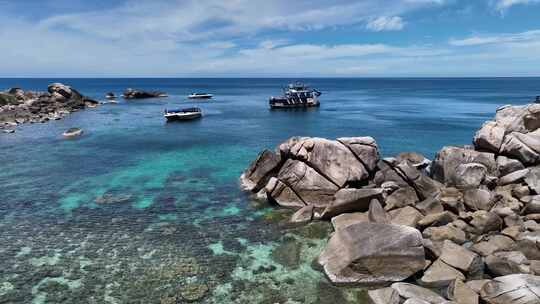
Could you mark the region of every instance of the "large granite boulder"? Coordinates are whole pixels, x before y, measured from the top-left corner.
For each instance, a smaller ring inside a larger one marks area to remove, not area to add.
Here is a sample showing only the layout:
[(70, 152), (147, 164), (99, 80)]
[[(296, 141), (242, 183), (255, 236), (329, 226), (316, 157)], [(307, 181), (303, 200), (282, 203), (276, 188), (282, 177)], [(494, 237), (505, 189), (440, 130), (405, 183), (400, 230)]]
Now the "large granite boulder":
[(540, 303), (540, 277), (528, 274), (513, 274), (505, 276), (498, 277), (484, 284), (480, 293), (481, 298), (485, 303), (492, 304), (533, 304)]
[(474, 144), (477, 149), (495, 152), (498, 152), (502, 144), (504, 138), (505, 132), (505, 128), (498, 126), (496, 122), (492, 121), (487, 121), (489, 122), (484, 123), (482, 127), (477, 132), (473, 140)]
[(525, 183), (527, 184), (529, 188), (535, 192), (535, 193), (540, 195), (540, 166), (536, 166), (536, 167), (529, 168), (529, 170), (524, 178)]
[(423, 269), (425, 265), (424, 249), (422, 243), (422, 237), (419, 231), (410, 227), (388, 224), (365, 222), (358, 222), (337, 230), (331, 237), (326, 247), (319, 257), (318, 261), (323, 267), (325, 273), (334, 284), (374, 284), (401, 281)]
[(340, 142), (321, 138), (306, 138), (295, 143), (289, 150), (289, 157), (293, 159), (302, 161), (333, 183), (338, 187), (342, 188), (348, 185), (356, 185), (369, 179), (369, 171), (349, 148)]
[(476, 134), (473, 141), (476, 149), (495, 153), (510, 157), (519, 159), (522, 163), (530, 165), (540, 162), (540, 134), (537, 130), (540, 126), (540, 104), (530, 104), (525, 106), (504, 106), (498, 109), (494, 121), (489, 121), (483, 124)]
[(376, 141), (371, 137), (344, 137), (342, 138), (338, 138), (337, 141), (348, 147), (357, 158), (364, 166), (369, 172), (373, 172), (375, 169), (380, 157), (378, 147)]
[(280, 170), (275, 181), (271, 179), (266, 186), (266, 191), (270, 198), (279, 204), (285, 206), (289, 206), (294, 205), (298, 206), (307, 205), (313, 205), (320, 207), (328, 205), (333, 199), (334, 195), (339, 189), (338, 187), (305, 163), (297, 160), (288, 159), (284, 164)]
[(475, 151), (469, 148), (447, 146), (440, 150), (437, 154), (433, 162), (431, 171), (434, 179), (449, 186), (464, 186), (468, 188), (482, 182), (486, 176), (498, 176), (497, 168), (497, 164), (495, 160), (495, 155), (491, 153)]
[(500, 150), (501, 154), (509, 157), (516, 158), (526, 165), (532, 165), (537, 164), (540, 160), (540, 131), (537, 131), (529, 133), (523, 134), (525, 133), (513, 132), (506, 136)]
[(407, 299), (418, 299), (426, 302), (432, 304), (442, 304), (448, 301), (438, 294), (431, 290), (423, 287), (418, 286), (408, 283), (395, 283), (391, 285), (392, 289), (396, 290), (401, 297)]
[(273, 174), (275, 175), (281, 164), (281, 157), (273, 152), (269, 150), (265, 150), (259, 154), (255, 161), (252, 162), (249, 166), (243, 173), (240, 178), (241, 185), (244, 190), (250, 191), (257, 192), (261, 189), (267, 184), (269, 179)]
[(378, 200), (382, 200), (383, 189), (379, 188), (369, 188), (363, 189), (345, 188), (347, 189), (342, 189), (336, 192), (333, 199), (325, 209), (322, 214), (322, 218), (329, 219), (342, 213), (357, 212), (363, 212), (368, 211), (370, 204), (373, 199)]

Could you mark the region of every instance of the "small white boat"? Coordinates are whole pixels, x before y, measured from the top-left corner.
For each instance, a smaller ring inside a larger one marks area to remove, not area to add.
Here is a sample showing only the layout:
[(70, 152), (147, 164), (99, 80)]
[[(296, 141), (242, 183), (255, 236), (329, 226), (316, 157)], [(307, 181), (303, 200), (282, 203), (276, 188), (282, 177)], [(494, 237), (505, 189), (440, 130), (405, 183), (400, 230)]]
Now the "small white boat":
[(83, 134), (83, 130), (79, 128), (71, 128), (69, 129), (63, 133), (63, 136), (66, 138), (72, 138), (77, 137)]
[(193, 93), (188, 96), (189, 99), (210, 99), (214, 96), (212, 94), (204, 93)]
[(164, 117), (169, 121), (181, 121), (197, 119), (202, 117), (202, 112), (200, 108), (185, 108), (187, 109), (172, 110), (168, 110), (166, 109), (164, 113)]

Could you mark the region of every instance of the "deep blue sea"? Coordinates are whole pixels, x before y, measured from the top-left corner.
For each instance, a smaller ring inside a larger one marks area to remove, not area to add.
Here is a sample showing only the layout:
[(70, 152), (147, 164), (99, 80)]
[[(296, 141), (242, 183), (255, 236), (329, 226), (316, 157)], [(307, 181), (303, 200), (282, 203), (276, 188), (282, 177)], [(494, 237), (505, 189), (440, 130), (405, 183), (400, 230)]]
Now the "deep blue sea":
[[(261, 149), (271, 148), (294, 135), (332, 137), (373, 135), (386, 157), (402, 151), (418, 151), (430, 158), (443, 146), (469, 144), (476, 129), (494, 114), (496, 108), (505, 104), (525, 104), (540, 94), (540, 78), (484, 78), (479, 79), (308, 79), (302, 80), (323, 92), (320, 109), (275, 111), (268, 110), (268, 97), (281, 94), (281, 87), (296, 79), (0, 79), (0, 89), (12, 87), (44, 91), (50, 82), (63, 82), (92, 98), (102, 100), (105, 93), (111, 91), (119, 95), (126, 88), (166, 91), (169, 98), (124, 101), (70, 114), (63, 120), (19, 126), (14, 134), (0, 134), (0, 303), (317, 303), (363, 303), (363, 289), (334, 287), (311, 265), (324, 245), (330, 228), (326, 222), (300, 227), (286, 225), (290, 211), (276, 209), (251, 199), (238, 188), (238, 176)], [(201, 120), (182, 123), (166, 123), (162, 116), (164, 108), (201, 107), (205, 115)], [(206, 101), (190, 102), (185, 97), (196, 90), (212, 93), (216, 98)], [(61, 133), (71, 127), (80, 127), (86, 133), (76, 140), (64, 140)]]

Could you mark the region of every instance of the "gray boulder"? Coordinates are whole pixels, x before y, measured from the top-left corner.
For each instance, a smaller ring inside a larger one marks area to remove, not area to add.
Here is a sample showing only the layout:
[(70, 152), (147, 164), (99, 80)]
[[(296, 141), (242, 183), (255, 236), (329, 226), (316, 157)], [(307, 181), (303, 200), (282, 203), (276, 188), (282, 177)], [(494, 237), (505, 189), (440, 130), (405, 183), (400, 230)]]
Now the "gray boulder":
[(479, 296), (477, 292), (476, 292), (461, 280), (454, 280), (449, 286), (447, 290), (447, 294), (448, 298), (460, 304), (479, 304)]
[(465, 280), (465, 276), (459, 271), (445, 263), (440, 259), (438, 259), (425, 271), (419, 282), (423, 286), (437, 288), (447, 287), (454, 281), (458, 279), (461, 280)]
[(369, 172), (348, 147), (338, 142), (321, 138), (308, 138), (299, 141), (290, 148), (290, 157), (297, 160), (304, 162), (321, 175), (328, 179), (337, 186), (341, 188), (349, 184), (355, 184), (363, 182), (369, 178)]
[(308, 205), (301, 208), (294, 213), (291, 217), (290, 222), (293, 223), (306, 223), (312, 221), (314, 216), (314, 206), (312, 205)]
[(392, 224), (398, 225), (402, 225), (411, 227), (416, 228), (421, 220), (422, 220), (423, 216), (418, 210), (410, 206), (408, 206), (401, 208), (392, 210), (388, 212), (389, 217)]
[(528, 260), (522, 252), (518, 251), (508, 251), (504, 252), (498, 252), (491, 255), (486, 258), (485, 261), (488, 270), (495, 276), (501, 276), (518, 273), (530, 273), (530, 268)]
[(476, 243), (470, 247), (470, 250), (482, 256), (488, 256), (496, 252), (503, 251), (510, 251), (515, 249), (517, 245), (515, 241), (511, 238), (507, 236), (503, 235), (499, 235), (495, 235), (487, 236), (481, 241)]
[(392, 288), (388, 287), (386, 288), (379, 289), (373, 290), (369, 290), (368, 293), (368, 303), (371, 304), (399, 304), (400, 302), (400, 297), (397, 291)]
[(492, 121), (488, 121), (479, 129), (474, 137), (473, 142), (477, 150), (484, 150), (493, 152), (498, 153), (503, 141), (505, 133), (505, 128), (498, 126), (496, 122)]
[(458, 147), (446, 146), (438, 152), (434, 161), (433, 161), (431, 171), (434, 179), (447, 185), (451, 186), (455, 186), (458, 184), (465, 184), (460, 180), (463, 178), (463, 174), (473, 170), (476, 173), (484, 171), (475, 165), (471, 167), (462, 166), (466, 164), (478, 164), (483, 165), (486, 169), (485, 173), (490, 176), (498, 176), (497, 167), (494, 154), (485, 152), (481, 152), (466, 148)]
[(462, 244), (466, 242), (466, 235), (464, 231), (456, 227), (452, 223), (447, 225), (438, 227), (429, 227), (425, 229), (422, 233), (424, 237), (432, 240), (433, 241), (439, 241), (450, 240), (458, 244)]
[(281, 157), (273, 152), (268, 150), (265, 150), (259, 154), (255, 161), (253, 161), (240, 177), (241, 185), (243, 189), (248, 191), (257, 192), (264, 187), (267, 183), (272, 174), (277, 174), (278, 171), (281, 164)]
[(449, 240), (445, 240), (442, 247), (440, 259), (447, 264), (451, 266), (467, 273), (473, 273), (481, 271), (482, 265), (482, 260), (480, 256), (462, 246), (456, 244)]
[(472, 219), (469, 223), (475, 230), (476, 234), (483, 234), (487, 233), (491, 231), (501, 231), (503, 222), (501, 218), (495, 213), (482, 210), (480, 210), (471, 214)]
[(365, 168), (370, 172), (374, 171), (380, 158), (379, 153), (378, 147), (376, 141), (371, 137), (344, 137), (342, 138), (338, 138), (337, 141), (348, 147), (357, 158), (357, 159), (361, 161)]
[(516, 249), (522, 252), (528, 259), (533, 260), (540, 260), (540, 229), (535, 231), (525, 231), (520, 233), (516, 239)]
[(343, 213), (354, 212), (363, 212), (368, 210), (372, 199), (382, 200), (383, 189), (379, 188), (356, 189), (352, 188), (347, 188), (339, 190), (335, 193), (331, 201), (322, 213), (322, 218), (328, 219)]
[(419, 200), (414, 188), (406, 186), (408, 187), (403, 187), (395, 191), (386, 198), (385, 203), (385, 210), (390, 210), (407, 206), (415, 205)]
[(524, 169), (526, 167), (518, 160), (499, 155), (496, 160), (499, 173), (499, 177), (501, 177), (516, 171)]
[(535, 193), (540, 195), (540, 166), (536, 166), (538, 167), (532, 167), (524, 178), (525, 183), (529, 186), (529, 188), (535, 192)]
[[(339, 189), (338, 187), (305, 163), (297, 160), (288, 159), (278, 173), (277, 178), (280, 183), (276, 184), (279, 186), (283, 183), (285, 190), (289, 189), (292, 191), (281, 191), (281, 188), (267, 186), (267, 192), (271, 198), (281, 205), (285, 205), (280, 202), (293, 202), (293, 205), (314, 205), (317, 207), (323, 207), (328, 205), (332, 202), (334, 195)], [(270, 192), (268, 188), (273, 188)]]
[(466, 189), (477, 188), (483, 183), (486, 178), (487, 174), (487, 169), (484, 165), (477, 163), (467, 163), (458, 165), (455, 171), (454, 180), (450, 183), (459, 189)]
[(517, 132), (513, 132), (507, 135), (506, 136), (501, 147), (501, 154), (512, 158), (516, 158), (526, 165), (533, 165), (538, 163), (540, 159), (540, 155), (538, 151), (540, 151), (540, 132), (536, 131), (537, 132), (533, 132), (525, 134)]
[(463, 192), (463, 199), (464, 203), (469, 209), (474, 211), (479, 210), (483, 210), (488, 211), (492, 208), (495, 203), (495, 197), (494, 193), (488, 190), (482, 189), (470, 189)]
[(533, 304), (540, 303), (540, 277), (528, 274), (513, 274), (505, 276), (498, 277), (487, 283), (483, 286), (480, 295), (482, 300), (489, 304)]
[(319, 257), (318, 262), (323, 268), (325, 273), (334, 284), (374, 284), (400, 281), (405, 279), (424, 268), (425, 260), (421, 234), (418, 230), (409, 227), (387, 224), (364, 222), (358, 222), (337, 230), (331, 237), (326, 247)]
[(499, 179), (498, 184), (498, 185), (502, 186), (510, 184), (518, 183), (524, 180), (524, 178), (528, 175), (529, 171), (529, 169), (524, 169), (516, 171), (515, 171), (504, 176)]
[(447, 302), (444, 298), (438, 294), (426, 288), (408, 283), (395, 283), (391, 285), (392, 289), (396, 290), (401, 297), (407, 299), (419, 299), (427, 302), (431, 304), (441, 304)]

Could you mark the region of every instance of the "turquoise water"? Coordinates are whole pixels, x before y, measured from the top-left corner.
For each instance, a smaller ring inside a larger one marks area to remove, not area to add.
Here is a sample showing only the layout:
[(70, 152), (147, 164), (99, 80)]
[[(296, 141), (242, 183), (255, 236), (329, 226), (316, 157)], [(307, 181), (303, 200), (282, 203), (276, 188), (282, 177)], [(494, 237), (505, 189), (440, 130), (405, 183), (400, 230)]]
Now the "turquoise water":
[[(63, 120), (19, 127), (15, 134), (0, 134), (0, 230), (0, 303), (183, 303), (188, 301), (206, 303), (361, 303), (365, 293), (360, 289), (341, 289), (332, 286), (311, 264), (324, 245), (330, 226), (326, 223), (317, 223), (303, 227), (293, 227), (286, 224), (290, 211), (274, 209), (264, 203), (253, 201), (238, 189), (238, 176), (262, 148), (270, 148), (293, 135), (330, 137), (370, 135), (376, 138), (385, 156), (403, 151), (418, 151), (430, 157), (445, 144), (468, 144), (481, 123), (492, 116), (496, 107), (508, 103), (523, 104), (540, 93), (540, 78), (516, 79), (311, 79), (306, 81), (323, 92), (321, 108), (304, 111), (271, 111), (267, 109), (267, 97), (281, 93), (279, 88), (291, 80), (282, 79), (0, 79), (0, 88), (19, 86), (27, 89), (44, 90), (49, 82), (60, 81), (71, 85), (87, 95), (99, 99), (108, 91), (119, 93), (126, 87), (167, 91), (171, 97), (104, 105), (72, 114)], [(206, 114), (202, 120), (185, 123), (166, 124), (161, 116), (163, 108), (200, 106)], [(189, 102), (184, 97), (193, 91), (209, 91), (217, 96), (211, 101)], [(69, 127), (82, 127), (86, 134), (77, 140), (64, 140), (60, 134)]]

